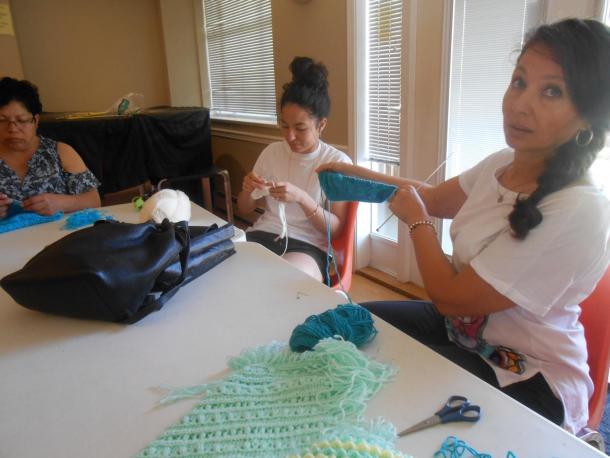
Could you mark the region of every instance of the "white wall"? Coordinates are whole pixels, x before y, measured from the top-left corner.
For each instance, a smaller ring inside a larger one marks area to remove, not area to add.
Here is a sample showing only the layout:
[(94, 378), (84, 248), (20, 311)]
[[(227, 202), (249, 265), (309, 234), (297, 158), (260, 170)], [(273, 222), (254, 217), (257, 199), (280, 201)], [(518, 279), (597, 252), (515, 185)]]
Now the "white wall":
[[(8, 76), (19, 79), (23, 79), (23, 69), (17, 39), (15, 35), (8, 35), (2, 34), (0, 37), (0, 61), (0, 77)], [(9, 0), (0, 0), (0, 5), (7, 5), (11, 6)], [(15, 28), (13, 20), (13, 29)]]
[(196, 28), (203, 26), (198, 21), (193, 0), (159, 0), (167, 65), (167, 69), (171, 106), (203, 106), (200, 77), (198, 37)]
[(561, 19), (570, 17), (591, 18), (595, 17), (599, 12), (604, 0), (547, 0), (547, 22), (553, 22)]

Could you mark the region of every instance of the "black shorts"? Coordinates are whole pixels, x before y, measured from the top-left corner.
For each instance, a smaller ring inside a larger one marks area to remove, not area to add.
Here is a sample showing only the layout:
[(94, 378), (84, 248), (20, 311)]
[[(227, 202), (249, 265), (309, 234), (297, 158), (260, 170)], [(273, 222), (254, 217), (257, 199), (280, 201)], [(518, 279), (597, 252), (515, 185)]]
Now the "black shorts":
[(286, 253), (291, 252), (296, 252), (303, 253), (313, 258), (317, 265), (325, 282), (326, 280), (327, 253), (319, 248), (311, 244), (294, 238), (288, 237), (288, 247), (286, 248), (286, 239), (281, 239), (275, 240), (279, 235), (263, 231), (255, 230), (246, 232), (246, 237), (247, 241), (259, 243), (278, 255), (282, 255), (286, 249)]

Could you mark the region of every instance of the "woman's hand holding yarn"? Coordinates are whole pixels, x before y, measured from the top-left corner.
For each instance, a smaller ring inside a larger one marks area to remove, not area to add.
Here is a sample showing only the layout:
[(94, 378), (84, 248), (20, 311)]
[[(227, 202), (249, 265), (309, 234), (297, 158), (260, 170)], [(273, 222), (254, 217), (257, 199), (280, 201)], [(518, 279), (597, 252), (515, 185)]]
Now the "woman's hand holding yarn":
[(280, 202), (289, 203), (299, 203), (303, 201), (308, 195), (302, 189), (291, 183), (287, 182), (278, 182), (273, 185), (269, 190), (271, 197), (272, 197)]
[(42, 193), (23, 200), (23, 208), (24, 210), (37, 213), (41, 215), (49, 216), (63, 210), (62, 201), (66, 202), (66, 199), (73, 199), (73, 196), (48, 193)]
[(244, 178), (242, 184), (242, 188), (245, 192), (250, 193), (255, 189), (262, 189), (265, 183), (263, 179), (259, 177), (256, 173), (250, 171)]
[(415, 187), (411, 186), (398, 188), (392, 199), (389, 199), (389, 208), (399, 219), (409, 225), (417, 221), (430, 219), (430, 218), (425, 205)]
[(244, 192), (250, 194), (256, 189), (264, 189), (268, 185), (266, 181), (253, 172), (249, 172), (244, 178), (242, 182), (242, 188)]

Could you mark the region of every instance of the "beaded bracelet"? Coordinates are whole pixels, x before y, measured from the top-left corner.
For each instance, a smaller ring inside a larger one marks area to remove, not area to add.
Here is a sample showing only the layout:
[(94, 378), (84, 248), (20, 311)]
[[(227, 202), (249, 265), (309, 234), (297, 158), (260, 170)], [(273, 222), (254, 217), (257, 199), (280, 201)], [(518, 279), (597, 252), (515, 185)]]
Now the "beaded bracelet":
[(436, 229), (432, 221), (428, 220), (420, 220), (408, 225), (409, 231), (410, 236), (414, 230), (418, 227), (424, 225), (430, 226), (434, 231), (436, 234)]
[(307, 216), (306, 214), (306, 218), (308, 219), (311, 219), (313, 217), (317, 214), (319, 208), (319, 204), (317, 204), (315, 209), (311, 214)]

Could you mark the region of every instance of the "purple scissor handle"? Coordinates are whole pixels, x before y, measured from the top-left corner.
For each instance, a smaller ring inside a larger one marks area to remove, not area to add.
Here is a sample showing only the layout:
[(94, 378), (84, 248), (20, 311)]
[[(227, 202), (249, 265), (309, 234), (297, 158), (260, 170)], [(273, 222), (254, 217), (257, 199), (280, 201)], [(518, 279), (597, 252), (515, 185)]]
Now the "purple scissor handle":
[(398, 435), (399, 437), (433, 426), (450, 422), (476, 422), (480, 419), (481, 413), (480, 406), (471, 404), (466, 397), (455, 395), (448, 399), (442, 408), (426, 419), (402, 431)]

